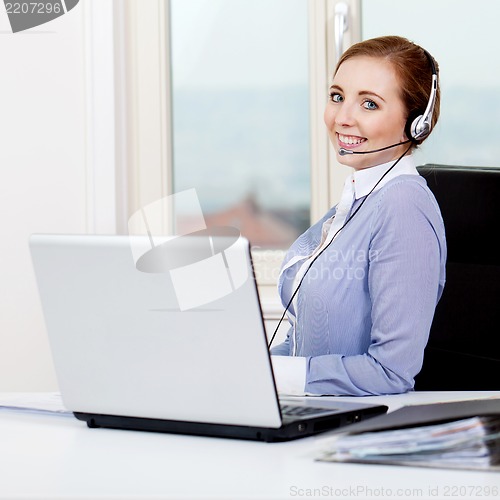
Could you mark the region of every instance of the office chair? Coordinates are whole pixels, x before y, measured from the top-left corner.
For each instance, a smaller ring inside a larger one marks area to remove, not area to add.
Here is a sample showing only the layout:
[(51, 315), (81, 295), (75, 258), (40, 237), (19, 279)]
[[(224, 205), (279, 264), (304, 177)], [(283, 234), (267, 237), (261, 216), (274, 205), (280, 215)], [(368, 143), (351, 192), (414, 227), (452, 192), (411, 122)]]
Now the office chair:
[(498, 237), (500, 210), (500, 168), (466, 167), (428, 164), (417, 168), (421, 175), (426, 179), (440, 206), (445, 226), (448, 250), (446, 285), (440, 301), (437, 306), (431, 328), (429, 341), (425, 351), (422, 370), (415, 379), (415, 390), (500, 390), (500, 250), (496, 241)]

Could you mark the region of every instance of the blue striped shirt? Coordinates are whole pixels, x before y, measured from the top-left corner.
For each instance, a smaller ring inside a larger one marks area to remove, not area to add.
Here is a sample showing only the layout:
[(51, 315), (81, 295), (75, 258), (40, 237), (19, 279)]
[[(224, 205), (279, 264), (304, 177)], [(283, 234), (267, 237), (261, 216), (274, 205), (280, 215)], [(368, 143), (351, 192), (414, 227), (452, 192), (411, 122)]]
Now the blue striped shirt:
[[(314, 394), (359, 395), (386, 394), (405, 392), (413, 388), (415, 375), (420, 371), (435, 307), (442, 293), (445, 279), (446, 246), (444, 226), (438, 205), (424, 178), (418, 175), (412, 157), (408, 156), (401, 161), (367, 198), (366, 194), (393, 162), (354, 172), (355, 198), (351, 213), (366, 199), (360, 210), (314, 263), (304, 278), (296, 299), (290, 309), (289, 320), (292, 325), (284, 343), (272, 349), (272, 355), (298, 355), (306, 358), (306, 379), (305, 392)], [(335, 215), (335, 207), (296, 240), (287, 253), (283, 266), (296, 255), (309, 256), (320, 245), (323, 223)], [(283, 304), (287, 305), (292, 295), (294, 278), (303, 261), (299, 261), (282, 273), (278, 285)]]

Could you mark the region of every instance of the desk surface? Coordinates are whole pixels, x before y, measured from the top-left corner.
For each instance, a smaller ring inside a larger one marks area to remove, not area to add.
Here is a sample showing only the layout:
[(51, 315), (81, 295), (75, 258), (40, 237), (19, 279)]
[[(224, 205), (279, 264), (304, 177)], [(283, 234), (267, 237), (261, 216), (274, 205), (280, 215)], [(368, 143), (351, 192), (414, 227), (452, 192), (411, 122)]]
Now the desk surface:
[[(353, 498), (484, 498), (500, 498), (500, 473), (373, 465), (321, 463), (314, 460), (329, 433), (285, 443), (272, 444), (224, 439), (89, 428), (71, 416), (43, 415), (11, 410), (0, 410), (0, 499), (125, 499), (196, 498), (228, 499)], [(403, 405), (491, 397), (500, 398), (500, 392), (448, 393), (414, 393), (390, 396), (363, 398), (363, 401), (387, 404), (393, 410)], [(320, 398), (330, 402), (336, 398)], [(360, 398), (341, 398), (346, 401)]]

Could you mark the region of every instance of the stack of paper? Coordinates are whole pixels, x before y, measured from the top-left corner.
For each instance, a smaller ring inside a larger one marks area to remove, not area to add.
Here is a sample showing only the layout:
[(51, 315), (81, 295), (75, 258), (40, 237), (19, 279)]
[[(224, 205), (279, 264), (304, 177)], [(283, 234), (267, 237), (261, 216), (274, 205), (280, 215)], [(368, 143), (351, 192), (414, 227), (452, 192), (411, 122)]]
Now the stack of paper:
[(440, 467), (488, 468), (492, 465), (500, 464), (500, 418), (488, 417), (474, 417), (449, 423), (397, 430), (364, 433), (357, 435), (348, 435), (340, 436), (331, 442), (319, 460), (388, 463)]
[(63, 404), (60, 393), (55, 392), (47, 393), (0, 393), (0, 410), (10, 410), (23, 411), (35, 413), (46, 413), (72, 416), (73, 414), (66, 409)]
[(405, 407), (388, 414), (355, 424), (347, 428), (347, 432), (325, 441), (318, 459), (323, 461), (372, 463), (474, 469), (500, 470), (500, 399), (490, 401), (469, 401)]

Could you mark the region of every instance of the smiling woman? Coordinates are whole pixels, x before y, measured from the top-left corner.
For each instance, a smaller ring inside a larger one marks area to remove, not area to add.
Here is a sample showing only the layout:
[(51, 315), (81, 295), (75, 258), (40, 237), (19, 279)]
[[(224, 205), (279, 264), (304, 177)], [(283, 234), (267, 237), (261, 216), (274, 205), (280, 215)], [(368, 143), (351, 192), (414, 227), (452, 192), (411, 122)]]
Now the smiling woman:
[(391, 36), (361, 42), (348, 49), (338, 63), (324, 116), (330, 139), (340, 162), (354, 168), (354, 173), (345, 183), (340, 203), (295, 241), (287, 253), (280, 275), (279, 288), (283, 303), (287, 308), (290, 327), (286, 340), (271, 351), (279, 392), (295, 394), (362, 395), (399, 393), (413, 389), (415, 376), (421, 369), (424, 351), (437, 302), (442, 294), (445, 278), (446, 245), (443, 221), (436, 201), (425, 181), (418, 173), (411, 153), (429, 134), (439, 115), (439, 88), (437, 80), (437, 64), (425, 50), (404, 38)]
[[(415, 50), (415, 45), (400, 37), (379, 37), (355, 45), (339, 59), (330, 92), (330, 105), (326, 107), (324, 117), (332, 144), (340, 143), (340, 155), (353, 152), (360, 145), (359, 152), (380, 152), (378, 158), (373, 155), (368, 163), (359, 161), (357, 166), (379, 163), (397, 158), (404, 151), (403, 144), (410, 142), (412, 151), (426, 139), (438, 120), (440, 112), (440, 89), (437, 81), (438, 65), (431, 55), (425, 50)], [(352, 123), (348, 121), (356, 118), (360, 112), (364, 112), (362, 122), (370, 133), (370, 137), (352, 136)], [(350, 95), (344, 95), (342, 86), (347, 83)], [(347, 161), (342, 163), (355, 167), (355, 163)], [(346, 118), (343, 113), (348, 113), (347, 122), (339, 123)], [(354, 111), (359, 113), (355, 116), (351, 116)]]
[(396, 159), (404, 152), (407, 139), (404, 132), (407, 113), (399, 94), (399, 87), (396, 74), (390, 62), (373, 57), (359, 56), (348, 60), (339, 67), (330, 90), (330, 99), (325, 111), (324, 118), (332, 144), (353, 151), (363, 151), (383, 148), (389, 144), (402, 143), (399, 147), (381, 151), (370, 156), (362, 156), (348, 155), (343, 163), (358, 169), (364, 168)]

